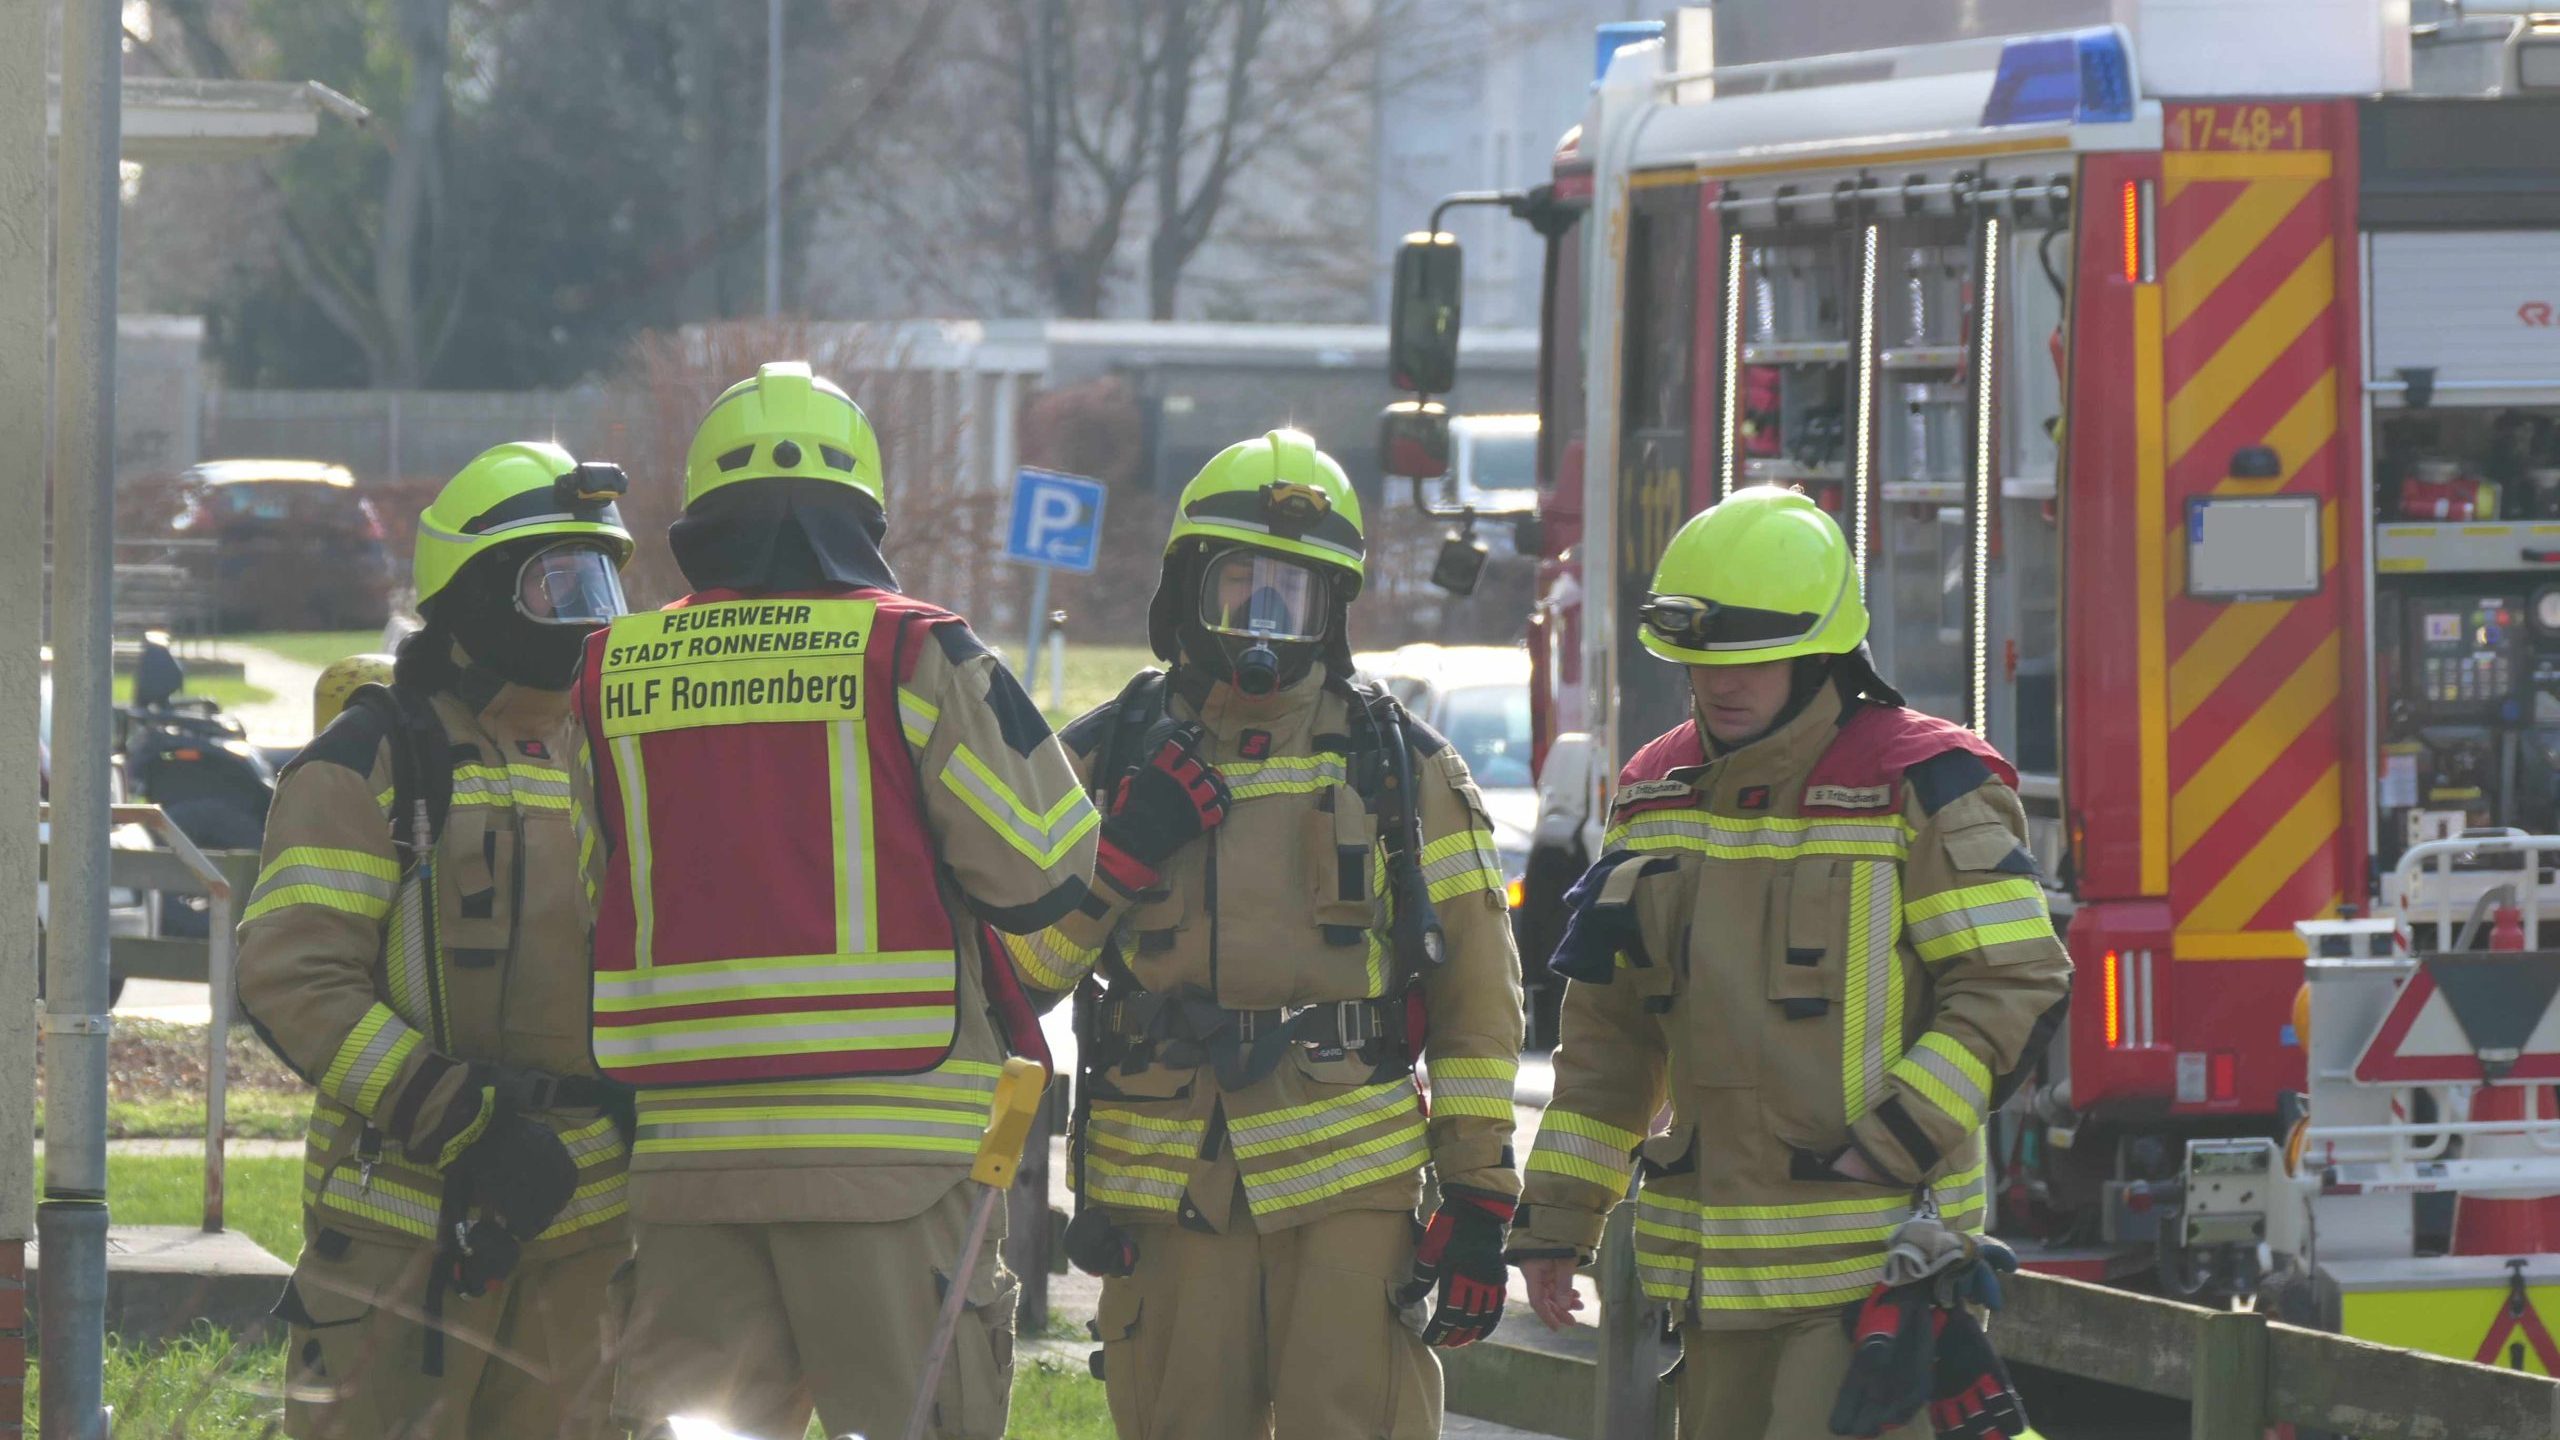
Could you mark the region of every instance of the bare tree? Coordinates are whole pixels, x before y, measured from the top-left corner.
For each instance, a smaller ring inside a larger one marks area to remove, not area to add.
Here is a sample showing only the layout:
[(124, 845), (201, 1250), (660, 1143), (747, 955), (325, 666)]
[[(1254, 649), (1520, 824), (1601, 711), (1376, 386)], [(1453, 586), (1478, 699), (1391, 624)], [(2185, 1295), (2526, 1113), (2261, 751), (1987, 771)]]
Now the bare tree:
[(1174, 316), (1185, 269), (1228, 216), (1237, 190), (1270, 148), (1311, 117), (1366, 92), (1377, 42), (1412, 0), (1003, 0), (992, 51), (978, 58), (1011, 88), (1012, 165), (1017, 169), (1020, 222), (1014, 229), (1056, 312), (1073, 318), (1100, 314), (1128, 242), (1142, 236), (1148, 312), (1157, 319)]

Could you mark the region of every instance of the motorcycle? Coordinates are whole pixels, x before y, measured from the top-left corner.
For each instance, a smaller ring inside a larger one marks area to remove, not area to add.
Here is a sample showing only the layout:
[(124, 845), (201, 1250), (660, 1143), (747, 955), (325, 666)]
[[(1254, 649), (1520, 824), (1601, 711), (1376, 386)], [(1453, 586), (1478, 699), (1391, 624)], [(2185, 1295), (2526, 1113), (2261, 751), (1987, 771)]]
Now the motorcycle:
[[(257, 850), (262, 844), (267, 812), (274, 795), (277, 766), (267, 754), (247, 741), (244, 728), (210, 700), (181, 696), (184, 667), (158, 638), (146, 638), (135, 675), (133, 704), (119, 710), (119, 742), (129, 792), (142, 801), (160, 806), (191, 841), (204, 850)], [(202, 937), (208, 933), (207, 904), (201, 897), (165, 894), (161, 898), (161, 934), (173, 937)]]

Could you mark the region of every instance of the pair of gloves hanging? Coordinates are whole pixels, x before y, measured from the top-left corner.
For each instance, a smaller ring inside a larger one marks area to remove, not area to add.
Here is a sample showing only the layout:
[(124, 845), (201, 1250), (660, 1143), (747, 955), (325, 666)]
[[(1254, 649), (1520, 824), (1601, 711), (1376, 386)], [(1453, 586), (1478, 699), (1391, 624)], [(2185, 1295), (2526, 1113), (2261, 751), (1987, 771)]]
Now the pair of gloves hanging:
[(2014, 1440), (2027, 1432), (2027, 1419), (2014, 1385), (1973, 1312), (1998, 1310), (2003, 1300), (1999, 1276), (2017, 1270), (2016, 1255), (1998, 1241), (1949, 1229), (1934, 1214), (1922, 1213), (1903, 1223), (1889, 1241), (1883, 1280), (1842, 1316), (1855, 1348), (1829, 1423), (1833, 1434), (1871, 1439), (1926, 1412), (1939, 1440)]

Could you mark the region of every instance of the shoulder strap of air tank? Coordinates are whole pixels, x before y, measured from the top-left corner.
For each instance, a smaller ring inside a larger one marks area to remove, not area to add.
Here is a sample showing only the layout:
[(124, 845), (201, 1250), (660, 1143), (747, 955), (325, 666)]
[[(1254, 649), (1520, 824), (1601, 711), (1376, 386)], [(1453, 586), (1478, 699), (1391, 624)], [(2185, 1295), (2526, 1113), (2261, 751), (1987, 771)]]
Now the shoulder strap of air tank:
[(419, 800), (426, 803), (429, 845), (439, 839), (449, 813), (453, 790), (452, 746), (428, 698), (397, 685), (365, 685), (353, 693), (347, 704), (371, 709), (379, 718), (391, 750), (393, 778), (392, 826), (395, 838), (405, 844), (413, 840), (409, 824)]
[(1095, 762), (1088, 774), (1088, 788), (1100, 803), (1105, 803), (1122, 778), (1144, 759), (1136, 751), (1141, 741), (1165, 714), (1166, 671), (1150, 667), (1136, 673), (1111, 703), (1111, 713), (1094, 754)]

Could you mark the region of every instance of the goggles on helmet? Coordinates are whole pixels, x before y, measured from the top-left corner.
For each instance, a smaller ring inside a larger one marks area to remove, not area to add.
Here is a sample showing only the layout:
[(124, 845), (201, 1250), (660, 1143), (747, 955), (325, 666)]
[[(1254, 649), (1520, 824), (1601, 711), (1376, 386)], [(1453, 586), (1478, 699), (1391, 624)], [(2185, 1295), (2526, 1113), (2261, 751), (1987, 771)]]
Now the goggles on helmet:
[(1319, 640), (1326, 630), (1330, 613), (1328, 580), (1322, 572), (1309, 564), (1250, 548), (1234, 548), (1214, 556), (1204, 565), (1199, 600), (1199, 621), (1210, 633), (1276, 642)]
[(1728, 605), (1694, 596), (1653, 594), (1638, 609), (1642, 624), (1664, 643), (1686, 650), (1740, 652), (1796, 643), (1806, 638), (1819, 626), (1820, 616), (1804, 613), (1789, 613)]
[(627, 613), (627, 605), (611, 554), (591, 541), (572, 540), (536, 551), (518, 570), (514, 601), (519, 612), (537, 624), (597, 626)]

